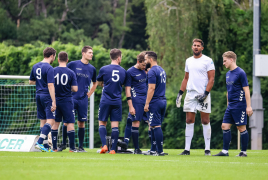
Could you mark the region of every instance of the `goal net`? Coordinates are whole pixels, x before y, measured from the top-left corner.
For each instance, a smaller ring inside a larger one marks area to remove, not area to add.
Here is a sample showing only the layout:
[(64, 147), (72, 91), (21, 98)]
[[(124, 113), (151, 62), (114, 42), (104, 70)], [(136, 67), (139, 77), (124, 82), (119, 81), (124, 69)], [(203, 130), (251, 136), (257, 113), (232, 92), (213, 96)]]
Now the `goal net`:
[[(40, 121), (37, 117), (37, 110), (35, 96), (35, 85), (29, 85), (29, 76), (12, 76), (0, 75), (0, 134), (19, 134), (36, 135), (40, 135)], [(93, 127), (93, 119), (94, 118), (93, 113), (90, 113), (90, 109), (93, 110), (94, 108), (94, 93), (93, 98), (89, 99), (89, 103), (88, 112), (88, 120), (86, 124), (85, 130), (85, 134), (84, 147), (88, 147), (93, 148), (93, 134), (94, 129), (90, 125), (90, 123)], [(60, 125), (59, 131), (58, 146), (62, 141), (62, 128)], [(78, 130), (77, 123), (75, 124), (76, 134), (76, 146), (78, 146), (78, 138), (77, 134)], [(89, 129), (92, 129), (92, 132), (90, 133)], [(68, 137), (67, 139), (67, 147), (68, 145)]]

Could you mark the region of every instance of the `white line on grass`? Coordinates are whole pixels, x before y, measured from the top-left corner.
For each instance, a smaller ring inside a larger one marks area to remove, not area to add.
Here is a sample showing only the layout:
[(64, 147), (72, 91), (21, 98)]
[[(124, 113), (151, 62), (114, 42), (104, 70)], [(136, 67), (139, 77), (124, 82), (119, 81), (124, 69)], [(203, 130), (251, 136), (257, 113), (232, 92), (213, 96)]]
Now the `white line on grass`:
[[(199, 161), (179, 160), (163, 160), (157, 159), (159, 160), (153, 159), (148, 160), (142, 159), (144, 160), (139, 159), (135, 159), (135, 161), (139, 160), (144, 161), (151, 161), (168, 162), (182, 162), (199, 163), (207, 163), (212, 164), (210, 163), (221, 164), (230, 164), (253, 165), (268, 165), (268, 163), (256, 163), (238, 162), (228, 162), (210, 161)], [(2, 159), (3, 157), (10, 158), (12, 157), (17, 158), (17, 157), (24, 158), (29, 158), (46, 159), (66, 159), (83, 160), (100, 160), (109, 161), (113, 161), (124, 160), (122, 159), (118, 159), (102, 158), (80, 158), (62, 157), (41, 157), (17, 156), (1, 156)], [(125, 160), (123, 161), (127, 161), (130, 159), (124, 159)]]

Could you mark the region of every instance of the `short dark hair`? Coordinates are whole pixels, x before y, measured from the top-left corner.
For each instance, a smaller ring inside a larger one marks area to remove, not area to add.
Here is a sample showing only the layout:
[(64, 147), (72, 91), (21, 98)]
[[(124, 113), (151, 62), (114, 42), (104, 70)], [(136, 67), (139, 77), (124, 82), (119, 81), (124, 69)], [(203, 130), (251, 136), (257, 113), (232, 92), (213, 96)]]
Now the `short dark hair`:
[(43, 54), (44, 58), (48, 58), (52, 55), (56, 56), (54, 55), (56, 55), (56, 50), (54, 48), (48, 47), (44, 49)]
[(146, 55), (150, 58), (151, 58), (155, 61), (157, 61), (157, 54), (155, 52), (151, 51), (147, 51), (145, 55)]
[(137, 60), (140, 62), (138, 63), (143, 63), (145, 61), (145, 57), (146, 51), (141, 52), (138, 56), (137, 54)]
[(62, 51), (58, 54), (58, 59), (63, 62), (67, 62), (68, 58), (68, 54), (66, 52)]
[(111, 49), (110, 52), (110, 57), (112, 60), (116, 60), (117, 58), (121, 56), (122, 53), (121, 50), (114, 48), (116, 49)]
[(84, 46), (82, 49), (82, 54), (84, 52), (85, 53), (90, 49), (94, 49), (90, 46)]
[(195, 38), (193, 41), (193, 43), (196, 42), (202, 43), (201, 44), (204, 48), (204, 42), (200, 39)]

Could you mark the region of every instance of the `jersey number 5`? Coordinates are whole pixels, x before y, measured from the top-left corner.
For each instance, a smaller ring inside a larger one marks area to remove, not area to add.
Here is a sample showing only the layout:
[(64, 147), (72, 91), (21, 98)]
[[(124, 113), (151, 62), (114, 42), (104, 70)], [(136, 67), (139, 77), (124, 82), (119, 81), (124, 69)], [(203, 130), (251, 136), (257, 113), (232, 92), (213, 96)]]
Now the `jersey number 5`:
[[(119, 81), (120, 78), (118, 74), (115, 73), (119, 73), (119, 70), (113, 70), (112, 73), (112, 80), (115, 82)], [(114, 75), (116, 77), (114, 80)]]
[[(65, 74), (62, 74), (60, 80), (61, 78), (61, 83), (62, 85), (66, 85), (68, 82), (68, 78), (67, 74), (63, 73)], [(57, 73), (56, 76), (53, 77), (56, 78), (56, 82), (58, 86), (59, 84), (59, 73)], [(65, 76), (65, 83), (63, 77)]]

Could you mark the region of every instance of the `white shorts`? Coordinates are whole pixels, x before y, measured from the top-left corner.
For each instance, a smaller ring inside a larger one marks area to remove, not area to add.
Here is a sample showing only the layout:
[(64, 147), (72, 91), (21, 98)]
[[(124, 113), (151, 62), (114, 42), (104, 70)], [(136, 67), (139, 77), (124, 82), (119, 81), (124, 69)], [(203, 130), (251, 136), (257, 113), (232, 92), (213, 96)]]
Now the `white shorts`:
[(199, 103), (197, 99), (195, 99), (195, 95), (196, 96), (201, 94), (196, 91), (187, 91), (187, 92), (186, 96), (184, 100), (184, 104), (183, 111), (186, 112), (192, 112), (197, 113), (197, 110), (201, 112), (207, 113), (211, 113), (211, 98), (210, 93), (207, 97), (203, 103)]

